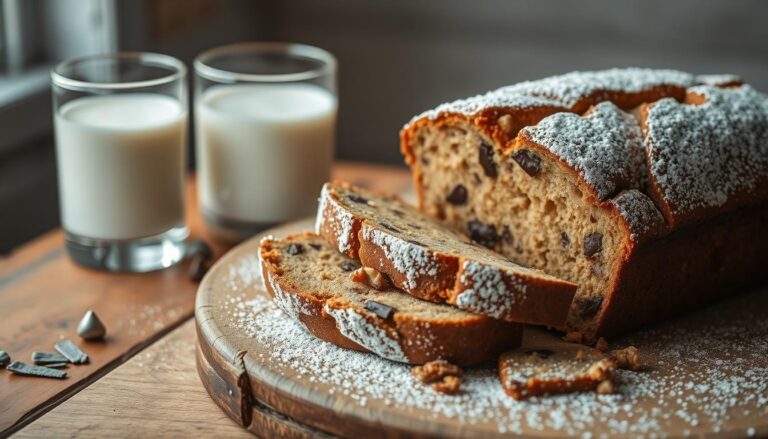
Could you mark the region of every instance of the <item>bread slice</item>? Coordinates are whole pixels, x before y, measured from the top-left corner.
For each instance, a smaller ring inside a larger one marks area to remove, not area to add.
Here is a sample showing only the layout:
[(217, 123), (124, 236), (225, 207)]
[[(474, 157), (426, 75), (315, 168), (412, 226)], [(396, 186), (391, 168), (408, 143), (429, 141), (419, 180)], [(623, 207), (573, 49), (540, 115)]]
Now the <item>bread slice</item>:
[(370, 352), (391, 360), (411, 364), (422, 364), (440, 358), (455, 364), (466, 365), (495, 360), (501, 352), (519, 346), (522, 335), (521, 325), (477, 315), (446, 305), (422, 301), (393, 288), (379, 290), (351, 280), (350, 274), (361, 266), (359, 262), (341, 254), (333, 247), (316, 234), (306, 232), (279, 239), (266, 238), (261, 243), (259, 253), (265, 283), (277, 306), (319, 338), (348, 349)]
[(617, 366), (615, 362), (598, 350), (577, 344), (562, 342), (554, 347), (551, 339), (540, 343), (531, 343), (527, 339), (523, 348), (505, 353), (499, 357), (498, 368), (503, 389), (509, 396), (519, 400), (535, 396), (591, 391), (602, 393), (613, 393)]
[(328, 182), (324, 187), (321, 194), (316, 226), (317, 232), (344, 253), (389, 276), (395, 286), (416, 297), (435, 302), (446, 302), (468, 311), (513, 322), (538, 324), (562, 329), (577, 285), (519, 265), (453, 232), (414, 208), (393, 197), (376, 194), (343, 182)]

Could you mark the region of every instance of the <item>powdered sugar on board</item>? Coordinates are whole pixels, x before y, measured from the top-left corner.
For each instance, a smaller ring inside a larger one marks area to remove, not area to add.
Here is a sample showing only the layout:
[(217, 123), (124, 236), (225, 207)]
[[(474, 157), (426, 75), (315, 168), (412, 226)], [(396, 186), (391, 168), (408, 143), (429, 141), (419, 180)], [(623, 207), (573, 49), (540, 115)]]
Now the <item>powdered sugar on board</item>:
[(714, 211), (737, 195), (747, 195), (754, 191), (760, 191), (768, 175), (768, 115), (764, 110), (766, 96), (745, 85), (737, 88), (721, 88), (706, 86), (693, 87), (688, 91), (704, 96), (708, 102), (700, 105), (681, 104), (671, 99), (663, 99), (651, 105), (647, 115), (645, 140), (650, 166), (651, 181), (660, 191), (661, 202), (667, 205), (673, 218), (683, 217), (697, 209)]
[(645, 168), (644, 149), (642, 145), (640, 127), (636, 119), (609, 102), (603, 102), (594, 107), (588, 115), (583, 117), (572, 113), (558, 113), (543, 119), (538, 125), (524, 128), (521, 135), (548, 150), (574, 170), (594, 192), (597, 200), (604, 200), (620, 189), (641, 188), (644, 182)]
[(489, 108), (502, 107), (521, 109), (550, 106), (568, 109), (585, 97), (599, 91), (616, 92), (640, 92), (662, 85), (672, 85), (682, 87), (687, 87), (694, 84), (694, 77), (690, 74), (681, 71), (635, 68), (623, 68), (598, 71), (575, 72), (534, 81), (527, 81), (493, 90), (485, 94), (444, 104), (414, 117), (406, 126), (421, 118), (435, 119), (445, 113), (455, 113), (471, 116)]
[(768, 291), (763, 291), (712, 308), (699, 314), (684, 325), (676, 324), (638, 334), (615, 345), (633, 344), (639, 347), (650, 370), (641, 372), (619, 371), (617, 395), (576, 394), (516, 401), (504, 395), (495, 368), (474, 368), (467, 372), (462, 394), (454, 397), (438, 394), (417, 382), (410, 374), (410, 367), (383, 359), (375, 355), (346, 350), (314, 338), (283, 313), (265, 295), (222, 292), (221, 308), (231, 318), (230, 327), (249, 338), (254, 345), (247, 354), (262, 367), (283, 375), (289, 381), (303, 382), (320, 394), (330, 394), (344, 401), (336, 405), (354, 404), (364, 407), (390, 407), (376, 410), (396, 410), (427, 422), (460, 422), (482, 431), (522, 433), (550, 432), (587, 437), (622, 434), (626, 435), (664, 436), (673, 426), (693, 434), (730, 431), (734, 436), (767, 434), (768, 419)]

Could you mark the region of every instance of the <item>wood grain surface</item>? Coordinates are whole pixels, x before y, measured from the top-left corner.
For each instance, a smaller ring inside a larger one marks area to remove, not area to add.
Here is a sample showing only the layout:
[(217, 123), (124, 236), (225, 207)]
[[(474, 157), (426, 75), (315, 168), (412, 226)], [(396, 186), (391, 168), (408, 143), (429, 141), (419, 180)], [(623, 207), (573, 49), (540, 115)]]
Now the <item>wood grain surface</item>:
[[(382, 390), (347, 393), (331, 382), (352, 382), (353, 376), (344, 377), (344, 364), (334, 366), (340, 375), (328, 382), (299, 353), (292, 350), (288, 361), (275, 352), (280, 349), (249, 330), (236, 303), (247, 303), (258, 297), (269, 297), (261, 288), (255, 259), (260, 237), (255, 237), (225, 254), (203, 281), (197, 295), (196, 318), (199, 348), (197, 354), (200, 377), (213, 400), (241, 426), (262, 435), (301, 437), (304, 431), (348, 437), (502, 437), (508, 434), (499, 424), (518, 416), (525, 419), (514, 428), (523, 437), (568, 437), (575, 434), (562, 419), (574, 419), (586, 426), (576, 430), (597, 437), (635, 426), (668, 436), (738, 437), (768, 433), (767, 382), (758, 382), (768, 375), (768, 347), (763, 343), (768, 335), (768, 294), (762, 290), (661, 326), (615, 341), (614, 346), (638, 345), (645, 364), (644, 371), (625, 374), (616, 399), (596, 402), (593, 395), (559, 404), (549, 397), (529, 405), (502, 398), (491, 386), (470, 396), (488, 402), (473, 405), (472, 399), (462, 399), (450, 413), (390, 402), (393, 394)], [(522, 347), (556, 350), (563, 342), (556, 333), (528, 329)], [(264, 232), (276, 236), (313, 228), (311, 218), (304, 222), (293, 223)], [(463, 411), (477, 413), (479, 406), (499, 415), (464, 423), (455, 416)], [(480, 382), (489, 377), (495, 382), (496, 368), (476, 368)], [(268, 424), (253, 413), (264, 413), (264, 406), (285, 417), (273, 416)], [(385, 361), (380, 376), (393, 376), (398, 365)], [(747, 375), (750, 386), (732, 387), (744, 378), (740, 374)], [(365, 393), (365, 404), (353, 397)], [(295, 338), (281, 343), (302, 343)], [(628, 430), (624, 437), (636, 436)], [(545, 407), (554, 406), (552, 415)], [(333, 349), (321, 351), (334, 355)], [(612, 404), (616, 409), (604, 409)]]
[[(91, 358), (91, 364), (67, 368), (68, 378), (62, 381), (17, 376), (0, 369), (0, 438), (17, 430), (98, 379), (192, 316), (196, 285), (187, 279), (187, 262), (163, 271), (141, 274), (117, 274), (96, 271), (78, 266), (67, 257), (63, 245), (63, 232), (57, 229), (16, 250), (10, 257), (0, 260), (0, 318), (3, 328), (0, 332), (0, 349), (7, 351), (15, 359), (29, 361), (32, 351), (53, 351), (53, 343), (62, 338), (69, 338), (81, 345)], [(404, 168), (358, 164), (339, 164), (334, 169), (333, 176), (371, 187), (401, 189), (408, 187), (409, 175)], [(87, 309), (94, 309), (107, 326), (108, 336), (105, 343), (84, 343), (76, 335), (76, 326)], [(217, 255), (228, 248), (230, 244), (216, 242), (207, 231), (198, 214), (194, 183), (191, 178), (187, 193), (187, 220), (194, 238), (203, 238), (213, 245)]]

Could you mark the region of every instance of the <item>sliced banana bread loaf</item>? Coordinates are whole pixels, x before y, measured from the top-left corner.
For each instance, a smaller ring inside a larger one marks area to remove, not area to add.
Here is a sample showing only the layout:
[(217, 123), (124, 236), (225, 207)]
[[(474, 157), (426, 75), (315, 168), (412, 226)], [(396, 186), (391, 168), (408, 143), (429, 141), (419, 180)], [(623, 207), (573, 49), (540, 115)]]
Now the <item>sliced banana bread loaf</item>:
[(343, 255), (319, 236), (312, 233), (301, 233), (281, 239), (263, 239), (259, 252), (265, 283), (277, 306), (319, 338), (348, 349), (371, 352), (390, 360), (412, 364), (422, 364), (440, 358), (455, 364), (466, 365), (495, 360), (501, 352), (519, 346), (522, 335), (521, 325), (477, 315), (446, 305), (422, 301), (393, 288), (380, 290), (352, 280), (350, 274), (360, 267), (359, 262)]
[(360, 260), (364, 266), (373, 268), (388, 275), (395, 286), (419, 298), (436, 302), (447, 302), (465, 310), (508, 321), (547, 325), (553, 327), (562, 328), (576, 288), (574, 284), (516, 264), (452, 231), (412, 207), (393, 197), (381, 195), (341, 182), (329, 182), (322, 189), (316, 226), (317, 232), (344, 253)]
[(617, 69), (597, 72), (578, 72), (510, 86), (476, 97), (445, 104), (414, 118), (401, 132), (401, 148), (412, 171), (421, 209), (458, 231), (520, 263), (580, 285), (566, 323), (573, 339), (595, 340), (598, 335), (612, 335), (674, 314), (762, 281), (768, 265), (764, 252), (768, 241), (768, 99), (731, 75), (699, 76), (669, 70)]

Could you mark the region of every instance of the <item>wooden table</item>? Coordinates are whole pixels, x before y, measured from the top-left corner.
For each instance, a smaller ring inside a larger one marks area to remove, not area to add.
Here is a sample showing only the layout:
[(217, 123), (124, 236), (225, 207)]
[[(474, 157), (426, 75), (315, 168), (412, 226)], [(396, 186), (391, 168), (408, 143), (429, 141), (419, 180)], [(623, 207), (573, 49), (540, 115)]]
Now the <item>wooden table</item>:
[[(192, 316), (196, 285), (186, 278), (186, 262), (168, 270), (145, 274), (113, 274), (94, 271), (77, 266), (65, 255), (62, 230), (55, 230), (25, 245), (0, 262), (0, 349), (8, 351), (12, 358), (29, 362), (32, 351), (53, 351), (53, 343), (63, 337), (77, 341), (91, 357), (90, 365), (68, 367), (66, 381), (16, 376), (0, 369), (0, 438), (18, 431), (18, 436), (116, 436), (179, 435), (248, 436), (208, 398), (195, 372), (193, 323), (188, 320)], [(334, 168), (334, 177), (389, 192), (403, 192), (410, 186), (410, 176), (404, 168), (363, 164), (341, 163)], [(82, 343), (75, 334), (78, 321), (87, 309), (94, 309), (105, 321), (109, 335), (105, 343)], [(214, 242), (198, 215), (194, 182), (190, 180), (187, 203), (188, 218), (193, 238), (204, 239), (213, 244), (218, 256), (228, 249), (228, 244)]]

